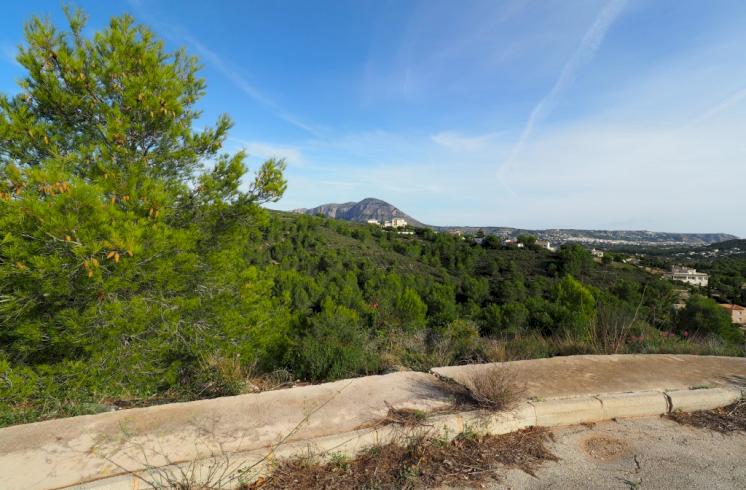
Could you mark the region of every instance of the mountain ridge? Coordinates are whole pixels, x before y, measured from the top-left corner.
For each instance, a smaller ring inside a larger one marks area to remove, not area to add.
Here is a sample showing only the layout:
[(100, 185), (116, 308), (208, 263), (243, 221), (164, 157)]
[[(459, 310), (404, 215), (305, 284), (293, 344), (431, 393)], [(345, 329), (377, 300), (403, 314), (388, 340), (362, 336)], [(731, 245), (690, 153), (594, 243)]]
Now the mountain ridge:
[(312, 215), (321, 215), (332, 218), (358, 222), (366, 222), (371, 219), (382, 221), (390, 220), (394, 218), (402, 218), (406, 220), (408, 224), (417, 227), (432, 227), (424, 224), (405, 213), (398, 208), (380, 199), (370, 197), (365, 198), (358, 202), (336, 203), (329, 203), (320, 205), (313, 208), (303, 208), (292, 210), (297, 213)]
[(332, 203), (323, 204), (312, 208), (302, 208), (291, 211), (295, 213), (311, 215), (321, 215), (332, 218), (364, 223), (372, 219), (383, 221), (399, 218), (405, 219), (410, 226), (428, 228), (442, 232), (475, 233), (480, 230), (488, 235), (496, 235), (507, 238), (514, 238), (521, 234), (533, 234), (542, 239), (559, 243), (574, 242), (611, 246), (618, 245), (709, 245), (729, 240), (739, 240), (737, 236), (724, 233), (684, 233), (660, 232), (645, 230), (595, 230), (554, 228), (550, 229), (531, 229), (497, 226), (441, 226), (424, 224), (396, 207), (381, 199), (369, 197), (358, 202)]

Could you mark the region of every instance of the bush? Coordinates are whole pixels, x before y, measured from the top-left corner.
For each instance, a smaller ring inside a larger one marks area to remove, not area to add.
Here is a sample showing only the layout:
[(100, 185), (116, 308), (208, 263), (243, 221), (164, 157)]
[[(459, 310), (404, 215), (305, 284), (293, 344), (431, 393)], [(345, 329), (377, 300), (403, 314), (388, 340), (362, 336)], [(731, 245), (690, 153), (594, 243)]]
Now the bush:
[(596, 301), (590, 290), (579, 281), (567, 274), (555, 287), (553, 293), (556, 310), (555, 309), (557, 333), (561, 333), (565, 336), (569, 336), (581, 341), (590, 341), (590, 327), (595, 320), (596, 310)]
[(514, 405), (520, 401), (520, 397), (525, 393), (525, 388), (517, 383), (513, 374), (505, 367), (498, 365), (490, 366), (474, 366), (459, 383), (466, 391), (468, 398), (478, 406), (489, 410), (500, 411), (510, 410)]
[(211, 398), (237, 395), (243, 393), (246, 388), (248, 376), (241, 364), (238, 356), (227, 357), (216, 354), (202, 355), (195, 372), (189, 381), (188, 385), (189, 389), (188, 394), (200, 398)]
[(727, 343), (735, 345), (744, 343), (744, 336), (740, 329), (732, 324), (730, 315), (712, 299), (699, 295), (692, 295), (688, 301), (684, 309), (680, 311), (677, 317), (677, 328), (680, 333), (687, 332), (687, 336), (696, 336), (705, 337), (709, 335), (717, 335)]
[(474, 323), (463, 320), (457, 320), (448, 324), (434, 340), (431, 351), (436, 366), (441, 366), (462, 363), (480, 359), (479, 350), (480, 338), (478, 328)]
[(324, 304), (321, 312), (311, 317), (304, 333), (291, 353), (291, 369), (297, 376), (314, 381), (332, 380), (377, 372), (380, 366), (377, 356), (368, 350), (369, 338), (361, 326), (357, 313), (343, 306), (335, 305), (328, 299)]

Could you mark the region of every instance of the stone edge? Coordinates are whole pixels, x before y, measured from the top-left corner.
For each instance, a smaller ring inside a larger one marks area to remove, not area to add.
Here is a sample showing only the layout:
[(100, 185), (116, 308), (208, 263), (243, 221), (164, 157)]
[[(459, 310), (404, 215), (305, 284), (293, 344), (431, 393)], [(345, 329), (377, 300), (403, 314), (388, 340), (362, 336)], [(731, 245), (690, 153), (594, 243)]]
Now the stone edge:
[(662, 415), (676, 411), (691, 411), (713, 409), (728, 405), (745, 396), (739, 388), (726, 387), (683, 390), (610, 393), (587, 396), (557, 398), (542, 400), (531, 400), (509, 412), (494, 413), (482, 411), (472, 411), (433, 415), (422, 425), (410, 428), (393, 425), (363, 429), (285, 444), (281, 447), (231, 454), (241, 460), (227, 463), (225, 455), (205, 458), (196, 463), (184, 463), (172, 465), (173, 471), (166, 467), (109, 477), (61, 488), (80, 490), (138, 490), (152, 487), (148, 484), (170, 473), (175, 474), (189, 464), (189, 471), (198, 475), (217, 463), (235, 465), (235, 469), (255, 464), (247, 480), (251, 481), (266, 474), (277, 460), (300, 455), (313, 455), (322, 459), (337, 454), (351, 455), (375, 445), (425, 435), (434, 435), (450, 439), (465, 431), (497, 435), (511, 432), (532, 426), (553, 427), (599, 422), (614, 419)]

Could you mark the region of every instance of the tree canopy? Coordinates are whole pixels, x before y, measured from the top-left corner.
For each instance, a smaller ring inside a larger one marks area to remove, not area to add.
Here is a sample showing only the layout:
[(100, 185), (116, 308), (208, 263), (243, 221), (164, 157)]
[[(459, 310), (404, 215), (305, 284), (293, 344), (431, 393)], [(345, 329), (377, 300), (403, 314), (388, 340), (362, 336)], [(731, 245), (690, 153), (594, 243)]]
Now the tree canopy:
[(189, 383), (193, 368), (189, 361), (209, 346), (217, 356), (261, 357), (262, 338), (267, 340), (281, 316), (272, 315), (271, 281), (242, 257), (252, 229), (265, 218), (258, 204), (279, 199), (285, 189), (284, 161), (268, 160), (245, 186), (245, 153), (220, 153), (232, 121), (222, 115), (214, 126), (197, 132), (192, 127), (201, 114), (196, 105), (206, 89), (196, 59), (180, 51), (168, 52), (152, 32), (128, 16), (113, 18), (109, 26), (88, 39), (84, 35), (85, 18), (80, 11), (69, 12), (69, 29), (62, 32), (46, 21), (32, 19), (25, 28), (26, 42), (16, 58), (27, 71), (17, 94), (0, 98), (0, 364), (22, 366), (5, 375), (31, 387), (41, 371), (51, 370), (91, 391), (112, 391), (111, 386), (96, 386), (99, 379), (146, 397), (162, 389)]

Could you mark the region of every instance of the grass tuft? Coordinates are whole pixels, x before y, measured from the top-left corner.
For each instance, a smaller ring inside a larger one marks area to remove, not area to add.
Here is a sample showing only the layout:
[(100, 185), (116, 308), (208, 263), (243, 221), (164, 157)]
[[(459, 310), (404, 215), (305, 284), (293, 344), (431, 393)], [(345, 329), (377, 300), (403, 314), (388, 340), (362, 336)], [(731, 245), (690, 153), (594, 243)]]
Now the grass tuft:
[(493, 411), (506, 411), (512, 409), (520, 400), (525, 393), (525, 386), (518, 383), (508, 368), (498, 365), (493, 365), (488, 367), (473, 369), (469, 371), (465, 378), (461, 379), (455, 388), (457, 395), (461, 395), (462, 400), (470, 403), (480, 408)]

